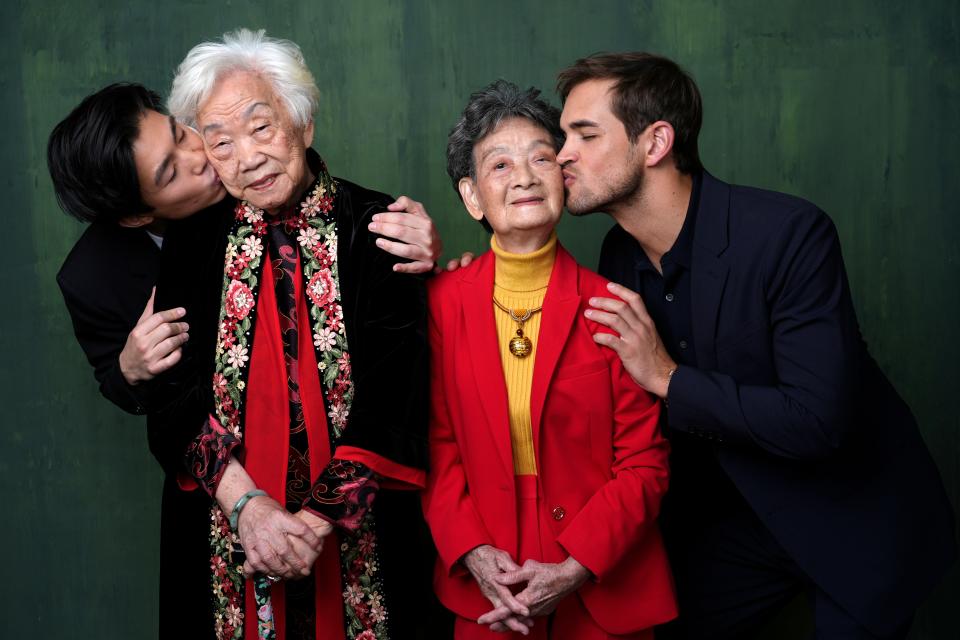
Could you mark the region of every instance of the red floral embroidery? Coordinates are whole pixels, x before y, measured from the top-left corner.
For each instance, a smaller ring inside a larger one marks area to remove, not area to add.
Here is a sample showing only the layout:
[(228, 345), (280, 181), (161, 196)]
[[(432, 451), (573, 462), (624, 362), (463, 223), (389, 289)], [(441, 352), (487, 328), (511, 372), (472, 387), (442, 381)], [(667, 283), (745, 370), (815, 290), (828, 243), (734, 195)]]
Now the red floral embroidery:
[(233, 280), (228, 287), (225, 300), (226, 313), (231, 317), (237, 320), (242, 320), (247, 316), (255, 304), (255, 300), (252, 292), (248, 286), (237, 280)]
[(307, 294), (314, 303), (319, 307), (326, 307), (335, 301), (337, 296), (336, 285), (332, 275), (328, 269), (322, 269), (315, 273), (308, 284), (307, 290)]
[(377, 640), (376, 635), (370, 630), (368, 629), (356, 636), (355, 640)]

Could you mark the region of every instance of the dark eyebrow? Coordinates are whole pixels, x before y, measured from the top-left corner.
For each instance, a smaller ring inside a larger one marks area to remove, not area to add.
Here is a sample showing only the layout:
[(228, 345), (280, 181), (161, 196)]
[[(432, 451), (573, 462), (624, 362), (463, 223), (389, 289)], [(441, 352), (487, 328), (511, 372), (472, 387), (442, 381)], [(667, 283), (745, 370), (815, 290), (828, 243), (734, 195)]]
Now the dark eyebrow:
[(578, 129), (590, 127), (599, 127), (598, 123), (588, 120), (582, 119), (573, 122), (568, 125), (570, 129), (576, 130)]
[[(157, 168), (155, 174), (154, 179), (155, 185), (159, 187), (161, 182), (162, 177), (170, 163), (172, 158), (170, 154), (168, 154)], [(176, 136), (176, 122), (173, 116), (169, 116), (169, 120), (171, 135), (175, 145), (177, 141)]]

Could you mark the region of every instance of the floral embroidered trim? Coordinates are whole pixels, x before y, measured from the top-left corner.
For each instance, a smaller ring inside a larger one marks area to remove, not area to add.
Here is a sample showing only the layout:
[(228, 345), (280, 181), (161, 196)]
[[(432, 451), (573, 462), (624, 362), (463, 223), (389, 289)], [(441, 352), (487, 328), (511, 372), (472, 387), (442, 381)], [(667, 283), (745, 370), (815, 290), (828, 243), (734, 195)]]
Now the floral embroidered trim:
[(377, 543), (373, 526), (372, 509), (368, 509), (355, 536), (342, 540), (340, 548), (342, 575), (345, 588), (343, 595), (345, 610), (346, 637), (358, 640), (383, 640), (389, 638), (387, 625), (388, 613), (384, 602), (382, 577), (378, 576), (380, 569), (376, 551)]
[(234, 552), (240, 549), (239, 537), (231, 530), (228, 520), (221, 510), (215, 508), (211, 512), (211, 525), (210, 534), (212, 583), (214, 600), (214, 608), (217, 613), (215, 617), (215, 630), (217, 638), (243, 638), (243, 597), (244, 577), (241, 570), (242, 562), (233, 562)]
[[(216, 370), (213, 379), (215, 413), (194, 446), (192, 467), (209, 490), (215, 487), (232, 450), (242, 442), (242, 418), (260, 272), (267, 224), (263, 211), (241, 201), (235, 211), (236, 220), (228, 236), (224, 265), (224, 281), (216, 351)], [(341, 438), (347, 426), (354, 389), (339, 289), (336, 216), (331, 215), (337, 185), (322, 165), (314, 189), (300, 207), (299, 215), (286, 221), (289, 230), (299, 230), (297, 237), (318, 365), (328, 413), (332, 450)], [(344, 585), (345, 629), (349, 638), (365, 640), (388, 640), (387, 613), (383, 601), (383, 584), (376, 555), (376, 539), (373, 509), (355, 511), (356, 536), (345, 536), (341, 544), (341, 574)], [(213, 580), (217, 639), (241, 640), (243, 636), (243, 585), (239, 541), (229, 529), (224, 513), (214, 504), (211, 534)], [(254, 582), (260, 640), (272, 640), (276, 637), (268, 581), (260, 578)], [(367, 493), (376, 489), (375, 482)]]

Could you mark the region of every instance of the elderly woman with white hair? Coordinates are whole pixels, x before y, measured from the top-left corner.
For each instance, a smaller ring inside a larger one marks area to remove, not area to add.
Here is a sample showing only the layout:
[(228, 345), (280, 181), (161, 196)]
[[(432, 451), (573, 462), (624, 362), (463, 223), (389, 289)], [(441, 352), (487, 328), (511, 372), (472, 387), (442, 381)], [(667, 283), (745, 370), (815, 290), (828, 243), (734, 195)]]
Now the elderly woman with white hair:
[(186, 385), (182, 401), (165, 416), (170, 429), (197, 428), (199, 433), (189, 451), (183, 484), (195, 483), (212, 495), (211, 564), (215, 617), (211, 624), (218, 638), (407, 638), (403, 615), (415, 614), (402, 598), (419, 598), (409, 564), (418, 561), (415, 531), (419, 516), (413, 492), (389, 491), (422, 487), (426, 476), (427, 358), (424, 285), (420, 278), (398, 273), (369, 226), (371, 214), (385, 210), (394, 199), (332, 176), (311, 146), (319, 92), (297, 45), (243, 29), (192, 48), (178, 69), (169, 101), (170, 113), (199, 132), (209, 157), (227, 190), (239, 200), (232, 216), (199, 216), (181, 225), (168, 240), (157, 300), (187, 309), (192, 337), (184, 357), (193, 385)]

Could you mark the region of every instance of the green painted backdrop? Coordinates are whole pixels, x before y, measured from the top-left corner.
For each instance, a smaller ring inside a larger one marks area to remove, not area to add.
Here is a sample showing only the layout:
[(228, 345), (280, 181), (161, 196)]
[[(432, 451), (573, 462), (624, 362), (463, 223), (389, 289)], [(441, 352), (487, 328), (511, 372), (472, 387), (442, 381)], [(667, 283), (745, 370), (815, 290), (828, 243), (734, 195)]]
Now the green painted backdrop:
[[(0, 11), (0, 109), (0, 184), (6, 196), (2, 223), (0, 370), (0, 567), (0, 638), (149, 638), (155, 636), (159, 474), (146, 449), (143, 424), (102, 401), (69, 325), (53, 276), (82, 228), (57, 211), (45, 166), (45, 142), (52, 127), (80, 98), (111, 81), (135, 79), (165, 93), (175, 67), (191, 45), (238, 26), (261, 27), (300, 43), (321, 86), (323, 101), (317, 120), (317, 145), (336, 173), (387, 192), (411, 194), (429, 205), (450, 253), (482, 248), (485, 236), (461, 209), (443, 171), (445, 135), (470, 91), (500, 76), (551, 91), (557, 70), (577, 57), (598, 50), (646, 49), (672, 56), (694, 73), (707, 104), (701, 148), (706, 167), (723, 179), (783, 190), (809, 198), (831, 213), (839, 228), (862, 326), (877, 358), (913, 406), (955, 504), (960, 494), (957, 394), (958, 386), (958, 170), (960, 74), (960, 4), (952, 0), (919, 3), (843, 2), (571, 2), (307, 2), (92, 0), (5, 0)], [(960, 573), (956, 568), (918, 615), (912, 639), (957, 638)], [(583, 263), (595, 266), (600, 239), (611, 222), (599, 215), (563, 223), (560, 236)]]

